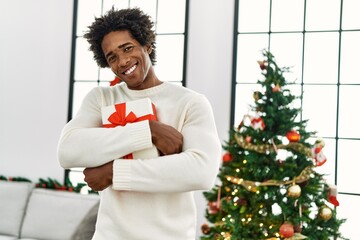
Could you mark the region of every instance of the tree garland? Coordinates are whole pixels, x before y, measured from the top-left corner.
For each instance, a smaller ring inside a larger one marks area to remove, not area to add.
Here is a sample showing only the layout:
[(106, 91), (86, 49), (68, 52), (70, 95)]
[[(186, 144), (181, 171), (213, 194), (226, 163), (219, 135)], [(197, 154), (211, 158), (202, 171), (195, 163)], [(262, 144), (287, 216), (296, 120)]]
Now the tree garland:
[(283, 144), (275, 145), (267, 144), (263, 144), (255, 145), (250, 143), (246, 141), (244, 137), (236, 134), (234, 134), (235, 139), (239, 146), (247, 150), (251, 150), (263, 154), (267, 152), (272, 152), (277, 150), (275, 149), (284, 149), (288, 150), (289, 149), (294, 150), (305, 155), (309, 157), (312, 157), (312, 152), (311, 148), (307, 147), (301, 143), (295, 142), (289, 142), (291, 143), (285, 145)]
[(227, 181), (238, 185), (242, 185), (244, 187), (248, 190), (253, 192), (257, 192), (258, 191), (257, 187), (262, 186), (276, 186), (287, 185), (304, 182), (308, 180), (313, 172), (313, 166), (308, 166), (297, 176), (295, 177), (291, 180), (284, 181), (278, 180), (269, 180), (262, 182), (261, 182), (246, 180), (228, 175), (225, 176)]

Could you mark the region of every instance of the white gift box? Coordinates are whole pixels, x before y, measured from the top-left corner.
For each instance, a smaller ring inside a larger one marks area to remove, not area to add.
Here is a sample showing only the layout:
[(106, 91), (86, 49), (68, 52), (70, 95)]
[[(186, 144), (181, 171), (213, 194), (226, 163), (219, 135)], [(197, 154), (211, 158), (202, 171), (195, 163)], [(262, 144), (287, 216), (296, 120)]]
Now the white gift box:
[[(137, 99), (139, 100), (130, 101), (109, 106), (105, 106), (101, 108), (103, 127), (110, 127), (123, 126), (129, 123), (141, 121), (148, 119), (156, 120), (156, 112), (154, 112), (153, 104), (149, 98)], [(160, 155), (154, 144), (152, 147), (134, 152), (124, 157), (124, 158), (129, 159), (145, 159), (157, 157)], [(121, 108), (125, 116), (116, 116), (116, 119), (120, 121), (111, 121), (111, 118), (109, 117), (116, 113)], [(130, 122), (124, 119), (130, 115), (133, 117), (130, 117)]]

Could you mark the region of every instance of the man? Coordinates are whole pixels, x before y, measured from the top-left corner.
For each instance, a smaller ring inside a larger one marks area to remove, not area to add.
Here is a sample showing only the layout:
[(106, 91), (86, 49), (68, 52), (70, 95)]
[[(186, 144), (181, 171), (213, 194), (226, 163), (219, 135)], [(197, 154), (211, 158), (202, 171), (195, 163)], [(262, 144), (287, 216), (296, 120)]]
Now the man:
[[(88, 41), (95, 60), (100, 67), (109, 67), (122, 82), (112, 87), (96, 87), (86, 96), (77, 114), (64, 128), (59, 141), (58, 156), (61, 166), (65, 168), (84, 167), (85, 180), (91, 188), (99, 192), (101, 197), (95, 234), (92, 240), (191, 240), (195, 240), (196, 212), (193, 191), (210, 189), (215, 181), (221, 158), (221, 145), (218, 138), (212, 110), (208, 101), (204, 96), (184, 87), (159, 80), (154, 71), (153, 65), (156, 61), (155, 35), (151, 18), (138, 8), (118, 10), (112, 9), (102, 16), (96, 19), (84, 36)], [(102, 128), (101, 107), (137, 100), (148, 97), (156, 108), (157, 120), (146, 120), (111, 128)], [(152, 147), (154, 144), (161, 155), (152, 158), (127, 160), (121, 157), (131, 153)]]

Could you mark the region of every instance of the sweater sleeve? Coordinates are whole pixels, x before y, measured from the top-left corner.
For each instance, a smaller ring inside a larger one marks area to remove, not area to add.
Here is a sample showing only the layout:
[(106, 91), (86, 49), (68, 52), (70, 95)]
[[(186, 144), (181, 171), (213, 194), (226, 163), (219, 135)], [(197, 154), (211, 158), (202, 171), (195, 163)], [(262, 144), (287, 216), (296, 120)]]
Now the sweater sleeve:
[(200, 95), (196, 95), (189, 102), (179, 116), (179, 120), (182, 126), (180, 130), (183, 135), (183, 152), (179, 154), (168, 155), (150, 159), (126, 161), (120, 159), (114, 161), (113, 170), (113, 189), (118, 190), (148, 192), (179, 192), (210, 189), (214, 184), (219, 168), (221, 156), (221, 144), (218, 137), (213, 114), (210, 104), (204, 96)]
[(83, 167), (94, 167), (102, 165), (108, 162), (121, 157), (132, 152), (152, 147), (150, 127), (148, 121), (143, 121), (112, 128), (102, 128), (101, 107), (103, 103), (99, 88), (94, 88), (84, 99), (79, 111), (73, 119), (66, 124), (62, 131), (58, 144), (58, 159), (62, 168)]

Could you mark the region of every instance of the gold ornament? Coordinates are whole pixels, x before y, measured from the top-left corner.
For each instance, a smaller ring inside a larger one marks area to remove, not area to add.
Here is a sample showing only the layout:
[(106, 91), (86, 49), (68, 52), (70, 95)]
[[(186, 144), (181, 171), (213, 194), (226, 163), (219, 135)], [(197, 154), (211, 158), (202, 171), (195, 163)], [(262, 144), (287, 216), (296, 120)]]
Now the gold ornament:
[(253, 97), (255, 101), (258, 101), (260, 98), (260, 92), (259, 91), (255, 91), (253, 94)]
[(332, 216), (332, 211), (329, 207), (325, 206), (323, 208), (322, 206), (319, 212), (320, 217), (325, 221), (329, 220)]
[(232, 235), (228, 232), (222, 232), (221, 234), (224, 239), (225, 240), (230, 240)]
[(288, 196), (293, 198), (297, 198), (300, 197), (301, 193), (301, 187), (299, 185), (295, 184), (291, 186), (288, 189)]

